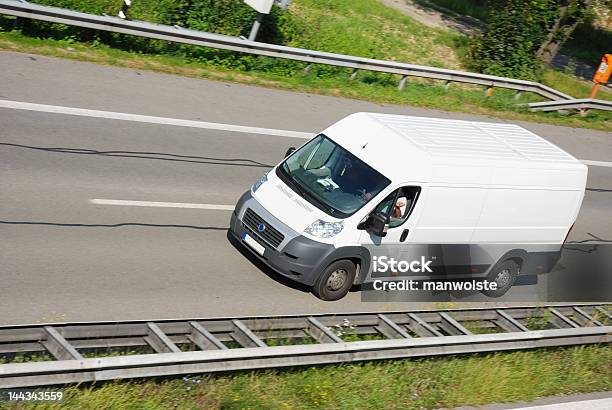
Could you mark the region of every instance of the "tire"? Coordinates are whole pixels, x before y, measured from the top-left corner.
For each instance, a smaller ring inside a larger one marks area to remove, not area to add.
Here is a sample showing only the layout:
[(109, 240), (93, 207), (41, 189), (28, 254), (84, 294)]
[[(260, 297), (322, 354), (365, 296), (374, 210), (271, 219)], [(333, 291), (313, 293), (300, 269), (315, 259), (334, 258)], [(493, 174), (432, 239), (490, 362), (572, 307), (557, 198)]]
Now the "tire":
[(487, 278), (488, 281), (497, 283), (498, 285), (496, 290), (483, 290), (482, 292), (485, 296), (492, 297), (502, 297), (512, 287), (519, 273), (519, 266), (514, 260), (506, 260), (492, 269)]
[(315, 296), (322, 300), (329, 301), (334, 301), (343, 298), (349, 291), (354, 281), (356, 273), (356, 266), (352, 261), (344, 259), (334, 262), (327, 267), (315, 282), (312, 291)]

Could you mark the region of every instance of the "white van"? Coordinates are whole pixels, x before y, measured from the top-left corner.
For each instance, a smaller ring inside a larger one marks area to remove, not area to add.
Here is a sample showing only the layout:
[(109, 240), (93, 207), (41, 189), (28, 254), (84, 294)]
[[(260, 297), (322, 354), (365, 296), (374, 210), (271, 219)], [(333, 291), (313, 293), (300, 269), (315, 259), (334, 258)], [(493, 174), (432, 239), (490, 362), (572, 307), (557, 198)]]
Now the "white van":
[(410, 278), (421, 279), (436, 277), (481, 278), (496, 282), (499, 288), (488, 296), (500, 296), (510, 288), (518, 274), (533, 270), (539, 273), (550, 270), (578, 214), (584, 195), (587, 177), (587, 167), (560, 148), (517, 125), (366, 113), (355, 113), (334, 124), (296, 150), (290, 149), (282, 162), (263, 176), (239, 200), (231, 218), (230, 233), (252, 253), (282, 275), (312, 287), (314, 295), (325, 300), (341, 299), (353, 285), (373, 281), (372, 262), (374, 257), (397, 256), (407, 260), (420, 260), (428, 255), (407, 255), (404, 251), (468, 246), (472, 260), (444, 261), (437, 272), (410, 272)]

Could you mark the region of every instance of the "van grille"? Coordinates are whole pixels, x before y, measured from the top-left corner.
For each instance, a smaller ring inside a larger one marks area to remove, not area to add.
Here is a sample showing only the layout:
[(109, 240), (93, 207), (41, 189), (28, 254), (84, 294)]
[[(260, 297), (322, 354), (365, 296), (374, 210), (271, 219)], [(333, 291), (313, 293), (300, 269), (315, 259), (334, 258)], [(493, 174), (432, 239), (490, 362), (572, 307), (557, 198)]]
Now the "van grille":
[[(243, 218), (243, 225), (254, 235), (276, 249), (281, 244), (284, 239), (284, 235), (278, 231), (251, 209), (247, 208)], [(262, 233), (258, 228), (260, 224), (266, 225)]]

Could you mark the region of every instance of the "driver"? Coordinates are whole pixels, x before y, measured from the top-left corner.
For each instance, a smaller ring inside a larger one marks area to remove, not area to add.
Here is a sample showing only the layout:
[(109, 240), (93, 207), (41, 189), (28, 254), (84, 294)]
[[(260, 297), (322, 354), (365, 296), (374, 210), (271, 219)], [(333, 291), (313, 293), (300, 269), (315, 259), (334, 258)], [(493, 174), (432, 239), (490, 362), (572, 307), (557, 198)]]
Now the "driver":
[(392, 216), (395, 218), (402, 218), (402, 217), (405, 213), (407, 205), (407, 201), (406, 197), (403, 196), (398, 198), (394, 206), (394, 208)]

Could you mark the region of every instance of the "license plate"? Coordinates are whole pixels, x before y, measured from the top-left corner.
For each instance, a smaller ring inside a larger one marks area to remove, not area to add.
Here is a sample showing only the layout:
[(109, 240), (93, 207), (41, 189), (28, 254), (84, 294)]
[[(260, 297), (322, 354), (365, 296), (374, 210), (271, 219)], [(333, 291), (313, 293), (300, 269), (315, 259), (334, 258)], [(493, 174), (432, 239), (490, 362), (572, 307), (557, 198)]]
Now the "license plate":
[(244, 232), (243, 237), (243, 241), (246, 243), (258, 253), (263, 256), (265, 250), (264, 246), (260, 244), (253, 238), (246, 233), (248, 232)]

